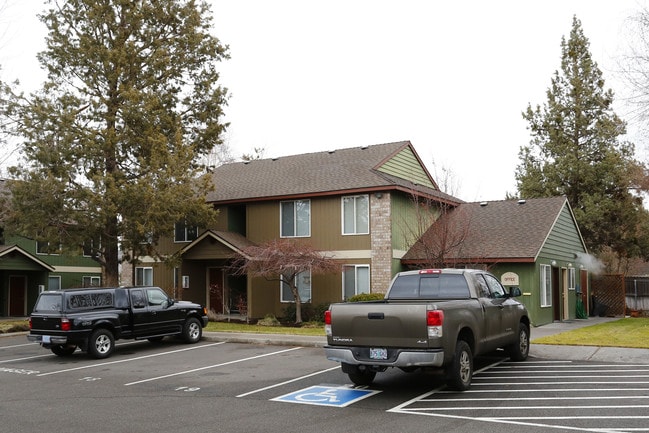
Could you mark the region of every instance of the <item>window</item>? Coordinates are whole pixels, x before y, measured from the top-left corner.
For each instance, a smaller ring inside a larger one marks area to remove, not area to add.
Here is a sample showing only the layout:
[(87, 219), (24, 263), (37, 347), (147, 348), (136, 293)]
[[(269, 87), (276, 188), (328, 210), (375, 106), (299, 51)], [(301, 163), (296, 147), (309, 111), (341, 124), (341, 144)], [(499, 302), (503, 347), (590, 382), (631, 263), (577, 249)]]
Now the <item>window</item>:
[(310, 237), (310, 200), (297, 200), (295, 201), (285, 201), (280, 203), (280, 237)]
[(576, 286), (576, 272), (575, 268), (568, 268), (568, 289), (570, 290), (574, 290)]
[(88, 240), (84, 242), (83, 247), (83, 256), (86, 257), (97, 257), (97, 250), (98, 250), (100, 246), (100, 242), (97, 240)]
[(343, 299), (347, 299), (355, 295), (362, 293), (370, 293), (369, 265), (345, 265), (343, 268)]
[(153, 268), (149, 267), (136, 267), (135, 271), (136, 277), (135, 285), (142, 286), (148, 286), (153, 284)]
[(86, 276), (82, 277), (82, 286), (85, 287), (99, 287), (101, 283), (101, 277), (97, 276)]
[(540, 265), (541, 275), (540, 287), (541, 303), (541, 307), (548, 307), (552, 306), (552, 296), (551, 265)]
[(342, 209), (343, 231), (343, 235), (362, 234), (369, 234), (369, 195), (362, 195), (360, 196), (351, 196), (342, 198)]
[(52, 291), (61, 290), (61, 277), (59, 276), (49, 276), (48, 279), (48, 290)]
[[(296, 283), (301, 302), (311, 302), (311, 271), (305, 271), (297, 274), (295, 278)], [(280, 283), (281, 289), (281, 302), (294, 302), (294, 298), (292, 293), (291, 288), (287, 283), (283, 281), (284, 277), (282, 275), (282, 282)]]
[(184, 222), (180, 222), (175, 224), (175, 231), (174, 242), (190, 242), (194, 240), (198, 237), (198, 226), (189, 226)]
[(505, 290), (497, 279), (490, 275), (485, 274), (484, 276), (489, 287), (492, 298), (505, 298)]
[(146, 291), (148, 304), (150, 306), (162, 306), (168, 301), (168, 297), (165, 292), (161, 290), (156, 288), (157, 289), (149, 289)]
[(59, 246), (58, 250), (51, 246), (49, 242), (37, 241), (36, 242), (36, 252), (39, 254), (52, 254), (57, 255), (59, 252), (60, 248)]

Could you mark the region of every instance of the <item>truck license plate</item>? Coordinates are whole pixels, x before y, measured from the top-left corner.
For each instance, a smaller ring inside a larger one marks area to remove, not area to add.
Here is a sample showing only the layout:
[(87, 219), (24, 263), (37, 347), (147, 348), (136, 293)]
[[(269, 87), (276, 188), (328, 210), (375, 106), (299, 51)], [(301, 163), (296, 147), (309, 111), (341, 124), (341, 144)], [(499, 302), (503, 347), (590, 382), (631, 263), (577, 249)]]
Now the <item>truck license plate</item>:
[(388, 356), (386, 348), (370, 348), (370, 359), (381, 360), (387, 360)]
[(50, 338), (51, 337), (47, 335), (43, 335), (42, 338), (42, 342), (48, 344), (51, 342)]

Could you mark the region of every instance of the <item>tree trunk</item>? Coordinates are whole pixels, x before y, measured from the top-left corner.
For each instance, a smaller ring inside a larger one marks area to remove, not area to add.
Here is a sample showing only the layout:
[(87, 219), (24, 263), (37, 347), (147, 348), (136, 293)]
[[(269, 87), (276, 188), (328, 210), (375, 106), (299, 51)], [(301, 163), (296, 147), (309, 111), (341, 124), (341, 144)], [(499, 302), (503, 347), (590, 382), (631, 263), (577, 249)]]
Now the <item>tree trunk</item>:
[(104, 278), (103, 285), (116, 287), (120, 285), (119, 264), (117, 233), (117, 218), (113, 217), (107, 224), (106, 229), (107, 236), (102, 239), (104, 255)]
[(299, 295), (298, 289), (295, 285), (291, 285), (291, 289), (294, 297), (295, 303), (295, 309), (296, 317), (295, 324), (301, 324), (302, 322), (301, 305), (301, 299)]

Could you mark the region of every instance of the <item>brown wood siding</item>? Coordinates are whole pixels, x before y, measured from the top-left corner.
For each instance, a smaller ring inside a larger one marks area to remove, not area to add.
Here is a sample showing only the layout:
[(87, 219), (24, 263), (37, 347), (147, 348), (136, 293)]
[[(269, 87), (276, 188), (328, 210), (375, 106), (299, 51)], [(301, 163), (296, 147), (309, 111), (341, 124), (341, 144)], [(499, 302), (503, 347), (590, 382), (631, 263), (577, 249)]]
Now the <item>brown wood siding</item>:
[(230, 259), (233, 255), (233, 251), (215, 239), (208, 236), (184, 254), (183, 255), (183, 260), (188, 260), (201, 259), (205, 260), (212, 259)]
[[(370, 235), (342, 235), (341, 220), (341, 196), (310, 199), (311, 219), (311, 236), (304, 238), (296, 238), (296, 240), (308, 243), (317, 249), (325, 251), (346, 250), (368, 250), (370, 246)], [(247, 211), (248, 224), (247, 225), (248, 239), (256, 243), (279, 238), (280, 232), (280, 201), (250, 204)]]
[(274, 239), (279, 238), (279, 202), (274, 201), (272, 202), (265, 202), (249, 204), (247, 207), (247, 221), (246, 226), (247, 234), (247, 238), (253, 242), (258, 243)]
[(435, 187), (413, 152), (408, 146), (377, 169), (380, 170), (379, 171), (405, 179), (410, 180), (417, 184), (426, 186), (434, 189)]

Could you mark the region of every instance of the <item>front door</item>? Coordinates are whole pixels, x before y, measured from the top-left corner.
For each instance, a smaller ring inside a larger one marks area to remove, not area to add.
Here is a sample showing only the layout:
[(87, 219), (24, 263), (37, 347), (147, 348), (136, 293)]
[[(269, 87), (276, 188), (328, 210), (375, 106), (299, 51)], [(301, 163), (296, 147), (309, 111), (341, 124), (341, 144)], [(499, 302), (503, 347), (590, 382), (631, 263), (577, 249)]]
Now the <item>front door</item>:
[(26, 316), (26, 276), (10, 276), (9, 281), (9, 316), (21, 317)]
[(209, 309), (218, 314), (225, 314), (229, 313), (225, 309), (225, 305), (227, 305), (226, 298), (227, 294), (224, 282), (224, 273), (222, 268), (209, 268)]

